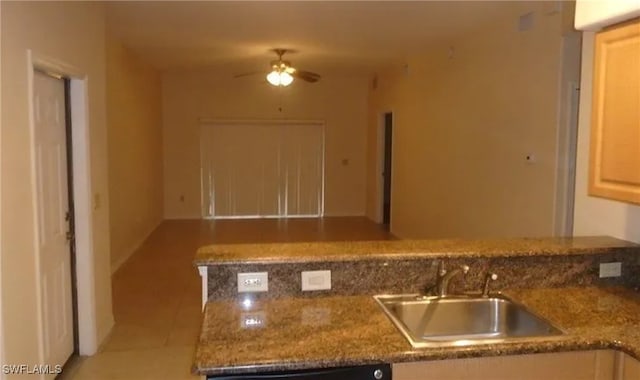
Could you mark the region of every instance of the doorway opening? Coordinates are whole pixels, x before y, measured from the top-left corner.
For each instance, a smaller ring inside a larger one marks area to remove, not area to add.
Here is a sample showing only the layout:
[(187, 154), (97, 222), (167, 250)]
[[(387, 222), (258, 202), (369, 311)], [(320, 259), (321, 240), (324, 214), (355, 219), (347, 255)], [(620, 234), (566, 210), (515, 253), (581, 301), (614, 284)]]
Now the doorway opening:
[(383, 123), (382, 127), (383, 131), (382, 158), (383, 158), (382, 169), (382, 224), (388, 229), (390, 228), (391, 216), (391, 208), (392, 164), (392, 154), (393, 122), (393, 114), (390, 112), (386, 112), (383, 117)]
[(67, 173), (67, 186), (69, 197), (67, 217), (69, 228), (68, 232), (71, 273), (71, 280), (72, 284), (71, 289), (72, 308), (73, 330), (73, 355), (79, 355), (78, 307), (76, 251), (75, 236), (75, 209), (74, 194), (73, 190), (74, 186), (73, 169), (73, 135), (72, 124), (71, 101), (71, 79), (64, 76), (65, 110), (65, 130), (67, 146), (66, 153)]

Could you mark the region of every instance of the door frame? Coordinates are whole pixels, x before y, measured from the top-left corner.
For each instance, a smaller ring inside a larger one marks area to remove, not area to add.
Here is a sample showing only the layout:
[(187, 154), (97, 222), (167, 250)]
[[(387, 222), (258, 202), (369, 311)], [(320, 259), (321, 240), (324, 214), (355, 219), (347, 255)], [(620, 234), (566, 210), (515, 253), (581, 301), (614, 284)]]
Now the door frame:
[[(64, 62), (41, 55), (28, 49), (28, 88), (29, 114), (31, 173), (32, 186), (36, 185), (34, 106), (33, 102), (34, 88), (34, 71), (38, 70), (69, 78), (70, 94), (69, 98), (71, 110), (72, 167), (73, 187), (70, 191), (74, 194), (74, 216), (76, 224), (75, 238), (76, 252), (76, 265), (75, 270), (77, 294), (76, 306), (78, 311), (77, 331), (78, 335), (78, 354), (83, 355), (92, 355), (98, 351), (97, 326), (95, 304), (95, 283), (93, 241), (92, 195), (88, 107), (88, 82), (87, 75), (75, 67)], [(34, 242), (36, 274), (36, 293), (38, 316), (39, 356), (44, 359), (43, 298), (41, 291), (41, 276), (39, 240), (37, 225), (39, 217), (37, 194), (33, 190), (32, 200), (34, 223)]]
[[(3, 313), (2, 294), (2, 254), (0, 248), (0, 365), (4, 364), (5, 360), (4, 337), (5, 337), (4, 330)], [(0, 91), (0, 137), (2, 134), (2, 120), (1, 116), (2, 108), (2, 91)], [(0, 217), (0, 246), (1, 248), (2, 236), (2, 218)], [(1, 172), (0, 174), (0, 197), (1, 199), (2, 187), (2, 177)], [(4, 380), (5, 378), (3, 371), (0, 371), (0, 380)], [(2, 210), (1, 201), (0, 204), (0, 214), (1, 216)], [(1, 162), (1, 154), (0, 157), (0, 172), (2, 167)], [(0, 5), (0, 16), (2, 7)]]
[(580, 97), (580, 67), (582, 47), (582, 35), (576, 31), (562, 37), (562, 69), (559, 77), (558, 92), (558, 109), (556, 133), (556, 143), (557, 141), (554, 186), (554, 196), (552, 230), (554, 236), (573, 236), (575, 189), (577, 150), (578, 120)]
[(577, 82), (571, 81), (566, 84), (568, 91), (566, 103), (566, 107), (567, 119), (565, 125), (560, 128), (566, 128), (565, 135), (558, 139), (558, 161), (556, 169), (556, 192), (554, 200), (555, 216), (553, 221), (554, 229), (554, 235), (559, 237), (568, 236), (572, 236), (573, 232), (575, 200), (575, 190), (577, 147), (578, 117), (579, 108), (580, 88)]
[[(0, 365), (5, 363), (4, 334), (3, 310), (2, 299), (2, 255), (0, 251)], [(0, 91), (0, 137), (2, 134), (2, 120), (1, 116), (2, 108), (2, 103), (1, 96), (2, 91)], [(2, 218), (0, 217), (0, 246), (1, 248), (2, 234)], [(1, 199), (2, 179), (2, 175), (0, 175), (0, 197)], [(0, 371), (0, 380), (4, 380), (5, 378), (3, 371)], [(2, 210), (1, 201), (0, 204), (0, 214), (1, 216)], [(0, 160), (0, 172), (2, 167), (1, 162), (1, 157)], [(0, 16), (2, 7), (0, 5)], [(0, 65), (1, 68), (1, 62)]]
[[(2, 255), (0, 251), (0, 366), (5, 363), (4, 335), (3, 309), (2, 300)], [(3, 371), (0, 371), (0, 380), (4, 380), (5, 376)], [(0, 197), (1, 199), (2, 179), (2, 175), (0, 175)], [(0, 92), (0, 116), (1, 114), (2, 103), (1, 98), (1, 90)], [(2, 218), (0, 217), (0, 231), (2, 230)], [(0, 118), (0, 136), (2, 128), (1, 117)], [(1, 246), (2, 237), (2, 233), (0, 232), (0, 246)], [(2, 211), (1, 202), (0, 203), (0, 215)], [(2, 167), (0, 157), (0, 168)]]
[[(4, 353), (4, 328), (2, 314), (3, 314), (2, 301), (2, 258), (0, 254), (0, 365), (5, 364)], [(0, 380), (4, 380), (5, 378), (3, 371), (0, 371)]]
[[(377, 139), (377, 153), (375, 173), (376, 175), (376, 190), (377, 194), (376, 198), (375, 215), (375, 219), (376, 223), (383, 224), (384, 183), (384, 173), (385, 147), (385, 114), (391, 114), (392, 124), (393, 127), (395, 120), (395, 114), (392, 108), (381, 112), (378, 114)], [(390, 231), (392, 223), (390, 219), (389, 227)], [(394, 128), (392, 127), (392, 133), (393, 133)], [(392, 145), (393, 143), (393, 137), (392, 139)]]

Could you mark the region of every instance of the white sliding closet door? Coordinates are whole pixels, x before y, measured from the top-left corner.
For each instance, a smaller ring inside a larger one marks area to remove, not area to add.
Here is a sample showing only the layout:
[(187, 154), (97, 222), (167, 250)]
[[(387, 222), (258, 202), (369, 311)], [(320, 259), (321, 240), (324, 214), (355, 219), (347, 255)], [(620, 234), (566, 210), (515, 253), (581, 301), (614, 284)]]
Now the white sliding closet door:
[(323, 159), (324, 155), (322, 127), (317, 125), (286, 125), (282, 127), (281, 151), (281, 179), (280, 184), (282, 201), (280, 208), (280, 215), (320, 215), (322, 210), (323, 166)]
[(203, 216), (207, 218), (321, 216), (323, 212), (324, 136), (322, 123), (267, 122), (263, 123), (221, 123), (203, 124), (201, 128), (202, 194)]

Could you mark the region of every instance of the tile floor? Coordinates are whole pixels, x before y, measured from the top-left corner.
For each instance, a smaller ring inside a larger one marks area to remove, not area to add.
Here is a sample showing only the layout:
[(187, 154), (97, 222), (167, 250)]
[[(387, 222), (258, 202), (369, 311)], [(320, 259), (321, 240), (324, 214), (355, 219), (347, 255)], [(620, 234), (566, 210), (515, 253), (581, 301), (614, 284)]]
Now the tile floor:
[(213, 243), (245, 243), (299, 241), (378, 240), (392, 239), (391, 235), (380, 226), (363, 217), (334, 217), (336, 218), (279, 220), (275, 219), (205, 221), (196, 220), (164, 221), (132, 256), (112, 277), (114, 318), (116, 323), (110, 335), (98, 354), (87, 358), (81, 358), (63, 375), (63, 379), (84, 380), (169, 380), (199, 379), (190, 374), (190, 366), (201, 320), (200, 278), (191, 262), (196, 249), (200, 246)]

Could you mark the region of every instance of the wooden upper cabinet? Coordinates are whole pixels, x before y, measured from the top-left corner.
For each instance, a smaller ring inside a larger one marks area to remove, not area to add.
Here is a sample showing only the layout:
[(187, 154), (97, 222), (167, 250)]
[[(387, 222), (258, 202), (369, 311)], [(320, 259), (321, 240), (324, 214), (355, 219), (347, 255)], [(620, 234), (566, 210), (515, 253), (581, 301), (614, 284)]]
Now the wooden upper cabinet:
[(640, 204), (640, 18), (632, 21), (616, 25), (597, 33), (595, 39), (594, 69), (589, 185), (589, 194), (615, 200)]

